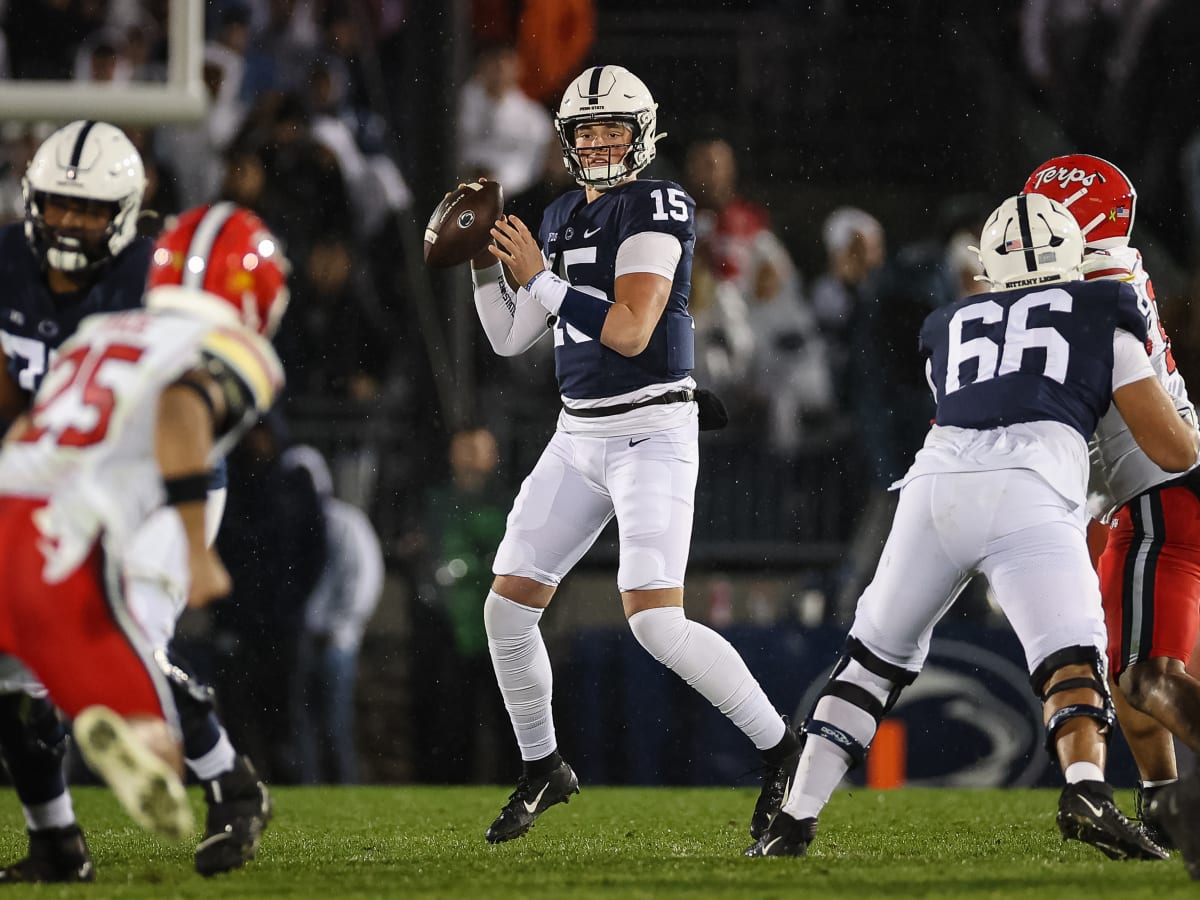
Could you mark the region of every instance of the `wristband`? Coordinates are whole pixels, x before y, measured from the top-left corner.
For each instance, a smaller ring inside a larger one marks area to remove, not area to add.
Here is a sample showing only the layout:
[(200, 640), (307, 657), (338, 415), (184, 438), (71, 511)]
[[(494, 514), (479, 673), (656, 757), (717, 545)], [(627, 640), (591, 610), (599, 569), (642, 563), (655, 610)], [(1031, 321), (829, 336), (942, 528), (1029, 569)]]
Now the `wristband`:
[[(598, 297), (570, 285), (567, 281), (545, 269), (533, 277), (524, 289), (552, 315), (561, 319), (595, 340), (600, 340), (602, 329), (611, 304), (606, 298)], [(547, 277), (541, 278), (544, 273)]]
[(167, 505), (174, 506), (186, 503), (206, 501), (211, 473), (207, 471), (174, 477), (164, 480)]

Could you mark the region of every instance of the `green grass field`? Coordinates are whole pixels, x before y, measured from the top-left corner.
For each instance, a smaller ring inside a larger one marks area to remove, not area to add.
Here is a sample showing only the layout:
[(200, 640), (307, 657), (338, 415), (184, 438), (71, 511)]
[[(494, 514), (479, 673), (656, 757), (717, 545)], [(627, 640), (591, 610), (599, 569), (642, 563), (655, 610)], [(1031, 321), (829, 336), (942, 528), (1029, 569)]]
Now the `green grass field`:
[[(1055, 791), (840, 791), (822, 818), (822, 832), (806, 859), (748, 860), (739, 855), (749, 842), (745, 827), (756, 794), (750, 789), (588, 788), (568, 805), (552, 808), (525, 838), (495, 848), (485, 843), (482, 833), (507, 796), (506, 788), (275, 788), (276, 814), (256, 861), (242, 871), (205, 881), (191, 870), (190, 848), (164, 845), (133, 827), (104, 788), (78, 788), (75, 805), (87, 832), (99, 873), (96, 885), (5, 887), (2, 897), (181, 898), (388, 898), (435, 897), (501, 900), (508, 898), (813, 898), (1155, 898), (1200, 896), (1200, 885), (1189, 880), (1178, 857), (1159, 863), (1111, 862), (1089, 847), (1061, 841), (1054, 824)], [(0, 856), (11, 860), (24, 852), (24, 834), (14, 794), (4, 792), (10, 825), (0, 837)], [(1132, 793), (1118, 793), (1119, 802), (1131, 809)], [(192, 795), (198, 815), (203, 811), (198, 791)]]

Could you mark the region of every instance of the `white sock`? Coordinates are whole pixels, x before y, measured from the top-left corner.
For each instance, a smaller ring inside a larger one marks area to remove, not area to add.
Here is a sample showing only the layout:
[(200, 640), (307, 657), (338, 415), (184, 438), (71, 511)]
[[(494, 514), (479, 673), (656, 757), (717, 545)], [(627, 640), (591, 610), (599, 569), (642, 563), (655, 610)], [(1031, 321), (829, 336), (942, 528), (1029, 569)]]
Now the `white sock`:
[(1178, 778), (1170, 778), (1172, 779), (1167, 779), (1148, 781), (1140, 781), (1140, 786), (1144, 789), (1153, 789), (1178, 782)]
[(549, 658), (538, 626), (543, 610), (521, 605), (490, 590), (484, 605), (484, 619), (490, 653), (497, 681), (524, 761), (541, 760), (557, 750), (557, 745), (551, 707), (553, 677)]
[(1065, 780), (1069, 785), (1083, 781), (1096, 781), (1103, 782), (1105, 778), (1103, 770), (1096, 764), (1084, 761), (1069, 764), (1064, 771)]
[(197, 778), (202, 781), (211, 781), (233, 769), (236, 757), (236, 752), (229, 739), (227, 732), (222, 725), (217, 744), (209, 751), (197, 759), (187, 759), (186, 763), (188, 767)]
[(46, 802), (30, 806), (21, 805), (28, 829), (32, 831), (66, 827), (76, 822), (72, 799), (68, 790), (56, 797)]
[(731, 720), (761, 751), (773, 747), (782, 740), (785, 730), (784, 722), (731, 644), (712, 629), (687, 619), (682, 607), (661, 607), (640, 611), (629, 618), (629, 625), (636, 639), (658, 661), (677, 674)]

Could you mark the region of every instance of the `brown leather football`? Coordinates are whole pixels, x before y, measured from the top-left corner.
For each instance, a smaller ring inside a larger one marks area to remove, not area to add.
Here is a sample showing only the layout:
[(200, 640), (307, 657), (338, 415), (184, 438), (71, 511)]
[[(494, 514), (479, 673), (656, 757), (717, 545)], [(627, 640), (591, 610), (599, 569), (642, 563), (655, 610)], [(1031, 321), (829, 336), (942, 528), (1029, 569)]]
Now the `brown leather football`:
[(492, 180), (464, 185), (447, 194), (431, 215), (424, 234), (424, 260), (432, 268), (444, 268), (467, 262), (484, 248), (491, 239), (490, 230), (503, 211), (503, 193), (500, 185)]

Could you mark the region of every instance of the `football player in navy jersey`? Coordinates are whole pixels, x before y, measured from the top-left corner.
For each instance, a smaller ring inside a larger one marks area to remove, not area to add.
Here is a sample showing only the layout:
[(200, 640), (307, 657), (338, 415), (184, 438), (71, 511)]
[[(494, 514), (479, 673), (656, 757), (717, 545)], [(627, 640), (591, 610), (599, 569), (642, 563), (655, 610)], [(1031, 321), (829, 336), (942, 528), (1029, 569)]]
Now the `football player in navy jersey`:
[(578, 791), (577, 776), (559, 754), (551, 708), (551, 668), (538, 623), (561, 581), (615, 515), (620, 526), (620, 559), (617, 580), (629, 626), (641, 645), (724, 713), (762, 752), (766, 773), (750, 826), (756, 838), (778, 810), (800, 743), (731, 645), (716, 632), (687, 618), (683, 609), (684, 577), (689, 549), (698, 466), (698, 428), (709, 409), (700, 407), (693, 377), (693, 324), (687, 309), (694, 242), (694, 201), (674, 182), (636, 179), (656, 154), (656, 104), (642, 81), (620, 66), (596, 66), (579, 75), (567, 88), (555, 118), (566, 167), (582, 188), (563, 195), (545, 210), (538, 240), (516, 216), (503, 217), (493, 227), (494, 245), (472, 261), (477, 313), (497, 354), (520, 354), (550, 330), (554, 339), (557, 377), (563, 404), (555, 435), (519, 491), (494, 561), (495, 580), (484, 604), (484, 619), (496, 675), (524, 762), (521, 781), (485, 835), (492, 844), (521, 837), (546, 809)]
[[(25, 221), (0, 228), (0, 340), (6, 365), (0, 377), (0, 418), (9, 421), (25, 410), (60, 347), (87, 315), (132, 309), (142, 304), (153, 241), (136, 233), (146, 179), (140, 155), (124, 133), (109, 123), (79, 120), (49, 135), (30, 161), (23, 183)], [(61, 770), (67, 732), (39, 682), (14, 658), (0, 656), (0, 747), (23, 808), (30, 839), (29, 856), (0, 870), (0, 882), (93, 881), (95, 871)], [(253, 793), (255, 810), (265, 805), (265, 791), (247, 760), (237, 755), (212, 711), (211, 690), (192, 681), (174, 662), (167, 673), (183, 720), (188, 764), (205, 786), (206, 797), (225, 797), (227, 802), (210, 804), (205, 841), (197, 851), (197, 866), (209, 874), (241, 865), (257, 844), (258, 834), (247, 835), (246, 796)], [(164, 597), (161, 556), (172, 533), (151, 521), (129, 551), (127, 572), (131, 593), (144, 598), (145, 629), (160, 647), (167, 646), (184, 599)], [(211, 531), (219, 521), (224, 485), (210, 483)]]
[(993, 293), (968, 297), (932, 313), (923, 324), (919, 341), (937, 406), (936, 420), (908, 473), (894, 487), (900, 490), (897, 512), (874, 579), (861, 596), (842, 657), (805, 723), (806, 741), (789, 795), (767, 832), (745, 852), (749, 856), (804, 856), (817, 831), (817, 818), (847, 770), (865, 757), (880, 721), (923, 667), (933, 628), (972, 576), (982, 573), (1024, 647), (1032, 688), (1043, 704), (1048, 750), (1062, 765), (1065, 781), (1056, 819), (1063, 836), (1093, 845), (1112, 858), (1163, 859), (1167, 853), (1118, 811), (1104, 775), (1108, 734), (1115, 723), (1107, 676), (1105, 623), (1085, 539), (1088, 442), (1111, 402), (1120, 410), (1135, 440), (1158, 466), (1177, 473), (1195, 465), (1200, 444), (1193, 419), (1183, 418), (1152, 369), (1145, 350), (1146, 323), (1133, 288), (1115, 281), (1082, 281), (1083, 236), (1071, 213), (1057, 201), (1031, 193), (1007, 199), (990, 217), (981, 236), (980, 255)]

